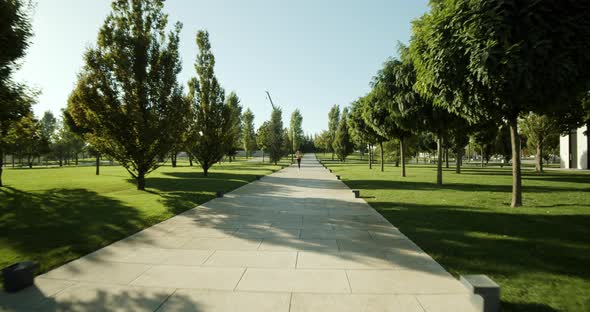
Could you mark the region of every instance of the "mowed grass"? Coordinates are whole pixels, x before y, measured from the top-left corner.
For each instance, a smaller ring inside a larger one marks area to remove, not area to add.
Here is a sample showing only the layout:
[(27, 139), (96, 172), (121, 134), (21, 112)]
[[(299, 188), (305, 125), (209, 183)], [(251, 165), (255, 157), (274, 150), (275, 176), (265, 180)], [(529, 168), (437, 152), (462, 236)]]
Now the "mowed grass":
[(0, 268), (18, 261), (27, 260), (39, 261), (43, 272), (86, 254), (194, 207), (215, 197), (216, 191), (227, 192), (255, 180), (257, 175), (265, 175), (281, 167), (266, 164), (249, 162), (235, 162), (215, 165), (210, 171), (208, 177), (203, 177), (201, 167), (189, 167), (187, 163), (180, 167), (163, 166), (146, 178), (147, 192), (137, 191), (135, 183), (125, 169), (119, 166), (102, 166), (100, 176), (95, 176), (95, 167), (78, 167), (19, 169), (6, 169), (3, 175), (5, 187), (0, 188), (0, 260)]
[[(413, 165), (407, 167), (407, 178), (400, 178), (400, 169), (389, 164), (382, 173), (377, 164), (369, 171), (367, 163), (353, 160), (343, 164), (334, 161), (325, 163), (349, 186), (361, 190), (362, 197), (455, 276), (462, 274), (486, 274), (501, 285), (502, 311), (590, 311), (590, 171), (549, 171), (541, 175), (531, 170), (523, 170), (524, 207), (511, 209), (511, 169), (464, 167), (462, 174), (455, 174), (454, 168), (444, 169), (444, 185), (436, 186), (436, 170), (435, 166)], [(332, 158), (318, 153), (317, 158)]]

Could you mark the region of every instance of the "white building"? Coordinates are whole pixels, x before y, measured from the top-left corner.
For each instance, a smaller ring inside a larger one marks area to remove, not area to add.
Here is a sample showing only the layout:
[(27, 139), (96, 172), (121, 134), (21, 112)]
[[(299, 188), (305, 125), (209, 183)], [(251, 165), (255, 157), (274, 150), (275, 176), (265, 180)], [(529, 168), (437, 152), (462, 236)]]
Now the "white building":
[(583, 133), (590, 129), (586, 126), (582, 126), (576, 130), (572, 130), (569, 135), (561, 136), (560, 139), (560, 150), (561, 168), (584, 169), (590, 169), (590, 159), (588, 153), (589, 152), (590, 140), (588, 134)]

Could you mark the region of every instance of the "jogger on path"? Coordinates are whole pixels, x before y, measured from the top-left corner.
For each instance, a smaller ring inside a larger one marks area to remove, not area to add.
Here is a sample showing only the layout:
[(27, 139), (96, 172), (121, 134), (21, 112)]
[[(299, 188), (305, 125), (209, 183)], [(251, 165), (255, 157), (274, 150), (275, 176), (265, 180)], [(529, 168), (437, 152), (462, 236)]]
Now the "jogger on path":
[(302, 156), (301, 152), (299, 150), (296, 152), (296, 156), (298, 167), (299, 171), (301, 167), (301, 162)]

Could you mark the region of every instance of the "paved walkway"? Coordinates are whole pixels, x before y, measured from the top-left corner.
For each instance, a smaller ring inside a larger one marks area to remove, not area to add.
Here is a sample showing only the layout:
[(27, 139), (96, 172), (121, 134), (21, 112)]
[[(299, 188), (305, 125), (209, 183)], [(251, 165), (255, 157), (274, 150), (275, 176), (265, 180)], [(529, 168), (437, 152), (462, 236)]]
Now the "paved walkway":
[(361, 199), (355, 199), (349, 188), (320, 166), (312, 155), (305, 155), (302, 171), (290, 167), (240, 188), (220, 199), (216, 199), (40, 276), (36, 280), (36, 286), (14, 295), (0, 294), (0, 305), (30, 312), (35, 306), (42, 310), (93, 311), (99, 309), (125, 311), (329, 311), (429, 311), (472, 311), (466, 289), (431, 258)]

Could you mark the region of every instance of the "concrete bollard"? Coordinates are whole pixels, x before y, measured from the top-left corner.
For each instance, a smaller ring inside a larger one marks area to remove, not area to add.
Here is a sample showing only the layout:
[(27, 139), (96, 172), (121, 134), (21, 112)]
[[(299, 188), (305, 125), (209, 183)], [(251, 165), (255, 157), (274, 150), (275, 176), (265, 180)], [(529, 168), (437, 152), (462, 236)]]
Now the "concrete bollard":
[(22, 261), (9, 266), (2, 269), (3, 285), (6, 292), (16, 292), (23, 289), (33, 285), (34, 283), (35, 272), (39, 269), (38, 263), (29, 261)]
[(479, 311), (488, 312), (500, 312), (500, 287), (495, 282), (485, 275), (466, 275), (464, 276), (460, 276), (460, 281), (472, 294), (472, 303), (479, 308)]
[(354, 194), (355, 198), (360, 198), (360, 190), (354, 189), (352, 191)]

